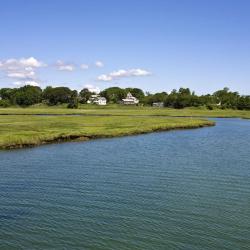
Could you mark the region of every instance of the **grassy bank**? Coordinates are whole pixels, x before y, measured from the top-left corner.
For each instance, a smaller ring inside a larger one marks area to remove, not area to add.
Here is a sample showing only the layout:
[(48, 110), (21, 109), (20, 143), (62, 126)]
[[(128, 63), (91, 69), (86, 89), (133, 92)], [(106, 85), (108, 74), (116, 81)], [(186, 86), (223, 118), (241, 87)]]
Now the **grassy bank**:
[[(215, 124), (213, 122), (202, 119), (183, 118), (163, 117), (150, 117), (116, 116), (43, 116), (21, 115), (6, 115), (0, 116), (0, 149), (20, 148), (48, 143), (72, 140), (86, 140), (98, 138), (122, 136), (138, 134), (175, 129), (194, 128), (213, 125)], [(30, 111), (32, 109), (26, 109)]]
[(211, 110), (195, 108), (189, 108), (177, 110), (178, 109), (163, 108), (141, 107), (131, 107), (114, 105), (102, 107), (93, 105), (83, 105), (78, 109), (68, 109), (62, 106), (54, 107), (50, 107), (38, 106), (27, 108), (0, 108), (0, 115), (14, 114), (70, 114), (93, 115), (108, 115), (131, 116), (182, 116), (205, 117), (223, 117), (227, 118), (231, 117), (236, 118), (250, 118), (250, 111), (232, 110), (223, 110), (219, 109)]

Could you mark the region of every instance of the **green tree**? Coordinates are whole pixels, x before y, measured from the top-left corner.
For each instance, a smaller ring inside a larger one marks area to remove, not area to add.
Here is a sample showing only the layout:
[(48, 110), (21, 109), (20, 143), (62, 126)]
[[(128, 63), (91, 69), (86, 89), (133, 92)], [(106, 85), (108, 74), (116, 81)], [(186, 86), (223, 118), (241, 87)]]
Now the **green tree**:
[(150, 94), (146, 95), (143, 99), (143, 103), (149, 105), (151, 105), (156, 102), (165, 102), (168, 95), (166, 92), (162, 92), (160, 93)]
[(88, 90), (90, 89), (85, 88), (81, 90), (79, 94), (80, 103), (85, 104), (83, 103), (87, 103), (87, 102), (93, 93)]
[(38, 103), (40, 103), (42, 99), (42, 91), (40, 87), (39, 87), (27, 85), (23, 87), (21, 87), (15, 92), (15, 96), (16, 104), (20, 105), (21, 106), (27, 106), (32, 105)]
[(47, 86), (43, 92), (43, 98), (47, 101), (49, 105), (55, 105), (63, 103), (69, 103), (72, 99), (73, 96), (74, 98), (77, 94), (77, 92), (71, 90), (67, 87), (56, 87), (54, 88), (49, 86), (48, 88)]
[(228, 89), (230, 88), (225, 87), (224, 89), (220, 90), (217, 91), (213, 94), (217, 101), (223, 109), (224, 108), (237, 108), (237, 106), (238, 100), (240, 96), (238, 92), (232, 92)]
[(4, 88), (0, 89), (0, 96), (3, 100), (7, 100), (12, 104), (16, 104), (16, 93), (18, 89), (14, 88), (15, 89), (7, 88)]
[(128, 91), (129, 92), (135, 97), (141, 101), (144, 99), (145, 95), (143, 91), (144, 90), (142, 90), (138, 88), (126, 88), (125, 90), (127, 95)]
[(5, 108), (11, 106), (11, 104), (9, 100), (7, 99), (1, 99), (0, 102), (0, 107), (4, 107)]
[(237, 107), (238, 109), (243, 110), (250, 110), (250, 96), (241, 96), (238, 100)]
[(118, 103), (124, 98), (125, 98), (127, 93), (126, 90), (123, 89), (118, 87), (111, 87), (109, 88), (108, 88), (104, 90), (100, 93), (100, 95), (106, 98), (108, 102), (113, 103)]

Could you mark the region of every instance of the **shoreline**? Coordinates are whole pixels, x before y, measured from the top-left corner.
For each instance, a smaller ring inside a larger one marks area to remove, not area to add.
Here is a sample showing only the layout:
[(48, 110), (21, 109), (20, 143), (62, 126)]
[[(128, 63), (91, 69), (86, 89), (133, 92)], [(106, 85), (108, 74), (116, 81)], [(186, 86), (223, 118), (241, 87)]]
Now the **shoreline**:
[(172, 115), (166, 114), (168, 115), (158, 114), (148, 114), (144, 115), (134, 114), (93, 114), (73, 113), (68, 113), (63, 114), (55, 113), (50, 114), (48, 113), (35, 113), (31, 114), (27, 113), (15, 113), (11, 114), (5, 113), (7, 114), (1, 114), (0, 112), (0, 117), (3, 116), (50, 116), (48, 117), (55, 116), (80, 116), (107, 117), (107, 116), (110, 117), (114, 116), (115, 117), (162, 117), (185, 118), (218, 118), (223, 119), (221, 118), (230, 119), (250, 119), (250, 117), (238, 116), (215, 116), (197, 115)]
[(40, 140), (39, 142), (35, 143), (16, 143), (4, 145), (0, 145), (0, 151), (7, 150), (9, 150), (31, 148), (44, 145), (52, 144), (56, 144), (70, 142), (81, 142), (99, 139), (118, 138), (118, 137), (133, 136), (153, 133), (160, 132), (165, 132), (169, 131), (178, 130), (195, 129), (215, 126), (217, 124), (213, 121), (204, 121), (199, 124), (195, 125), (178, 125), (174, 127), (161, 127), (149, 129), (145, 129), (144, 131), (132, 131), (129, 133), (122, 133), (114, 135), (110, 134), (110, 135), (106, 134), (92, 135), (77, 135), (71, 134), (73, 135), (60, 136), (47, 140)]

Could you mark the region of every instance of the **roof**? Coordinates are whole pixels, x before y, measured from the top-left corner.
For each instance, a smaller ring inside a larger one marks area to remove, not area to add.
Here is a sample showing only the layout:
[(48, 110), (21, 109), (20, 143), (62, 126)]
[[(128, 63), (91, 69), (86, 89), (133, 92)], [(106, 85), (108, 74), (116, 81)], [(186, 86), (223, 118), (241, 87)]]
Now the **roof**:
[(127, 97), (121, 100), (124, 101), (129, 101), (127, 102), (131, 101), (135, 102), (139, 100), (135, 97), (129, 92), (128, 91)]
[(106, 101), (106, 98), (104, 97), (99, 97), (96, 99)]

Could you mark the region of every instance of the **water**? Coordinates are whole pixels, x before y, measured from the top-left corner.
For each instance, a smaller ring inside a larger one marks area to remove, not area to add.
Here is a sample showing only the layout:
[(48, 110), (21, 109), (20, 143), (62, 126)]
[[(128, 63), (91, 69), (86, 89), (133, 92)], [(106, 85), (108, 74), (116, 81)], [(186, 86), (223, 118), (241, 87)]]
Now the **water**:
[(107, 250), (140, 249), (144, 250), (151, 249), (250, 249), (250, 121), (237, 119), (217, 119), (217, 126), (192, 130), (185, 130), (111, 139), (106, 139), (80, 143), (69, 143), (50, 145), (29, 149), (0, 152), (0, 249), (102, 249)]

